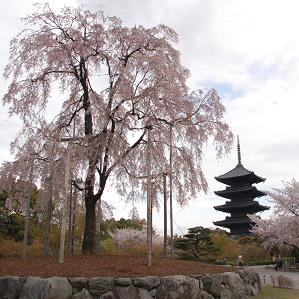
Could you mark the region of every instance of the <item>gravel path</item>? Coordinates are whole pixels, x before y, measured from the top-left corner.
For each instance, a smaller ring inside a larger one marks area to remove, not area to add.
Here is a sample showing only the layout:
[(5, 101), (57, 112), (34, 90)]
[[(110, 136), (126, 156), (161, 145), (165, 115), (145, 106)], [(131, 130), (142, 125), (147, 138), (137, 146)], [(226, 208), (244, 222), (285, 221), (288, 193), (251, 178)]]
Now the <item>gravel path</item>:
[(276, 271), (271, 269), (266, 269), (265, 267), (267, 266), (263, 265), (261, 266), (249, 266), (244, 268), (247, 269), (251, 269), (259, 274), (262, 284), (272, 284), (272, 279), (281, 275), (290, 279), (293, 281), (295, 290), (296, 289), (299, 289), (299, 272), (285, 272), (280, 270)]

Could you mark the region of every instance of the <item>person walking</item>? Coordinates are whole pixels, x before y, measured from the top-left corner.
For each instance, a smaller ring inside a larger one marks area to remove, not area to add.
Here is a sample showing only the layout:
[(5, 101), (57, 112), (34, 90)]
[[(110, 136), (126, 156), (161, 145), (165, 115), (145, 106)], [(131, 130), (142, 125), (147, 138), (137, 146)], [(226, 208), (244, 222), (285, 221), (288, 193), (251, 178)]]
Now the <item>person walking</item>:
[(243, 268), (244, 265), (243, 260), (241, 255), (238, 256), (237, 264), (239, 268)]

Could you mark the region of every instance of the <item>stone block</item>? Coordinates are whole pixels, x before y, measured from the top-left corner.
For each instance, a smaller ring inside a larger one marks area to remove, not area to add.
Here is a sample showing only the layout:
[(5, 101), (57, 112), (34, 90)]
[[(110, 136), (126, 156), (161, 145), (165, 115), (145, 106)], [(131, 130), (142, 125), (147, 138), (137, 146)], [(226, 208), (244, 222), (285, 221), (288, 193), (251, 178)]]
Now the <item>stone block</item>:
[(211, 294), (215, 297), (219, 297), (220, 296), (220, 292), (222, 289), (222, 285), (223, 277), (221, 274), (217, 274), (213, 275), (206, 274), (201, 278), (203, 285), (203, 290), (204, 290)]
[(42, 293), (42, 299), (69, 299), (72, 295), (72, 287), (67, 278), (63, 277), (52, 277), (45, 280), (47, 281)]
[(39, 277), (28, 277), (25, 283), (20, 292), (19, 299), (40, 299), (42, 295), (42, 293), (47, 282), (47, 280)]
[(74, 278), (68, 278), (68, 280), (70, 283), (73, 289), (75, 289), (75, 293), (80, 291), (84, 289), (88, 290), (88, 278), (81, 277), (78, 277)]
[(81, 290), (82, 291), (72, 296), (71, 299), (92, 299), (92, 298), (89, 292), (84, 288)]
[(180, 275), (174, 276), (167, 276), (162, 278), (159, 287), (157, 288), (156, 299), (197, 299), (200, 293), (198, 280), (188, 277)]
[(160, 282), (160, 278), (155, 276), (148, 276), (144, 277), (140, 277), (134, 278), (132, 279), (133, 283), (134, 286), (148, 290), (150, 290), (159, 286)]
[(223, 274), (223, 283), (227, 284), (231, 293), (231, 299), (242, 299), (247, 297), (247, 292), (246, 283), (242, 280), (241, 279), (239, 274), (234, 272), (227, 272)]
[(152, 299), (152, 297), (149, 293), (149, 292), (144, 289), (137, 288), (137, 287), (130, 286), (128, 287), (116, 287), (112, 290), (101, 296), (100, 299)]
[(20, 291), (25, 282), (25, 279), (17, 276), (8, 276), (4, 277), (0, 277), (0, 298), (3, 299), (17, 299), (20, 293)]
[(114, 279), (111, 277), (93, 277), (95, 278), (90, 278), (88, 282), (89, 290), (90, 294), (93, 296), (100, 296), (110, 291), (114, 286)]
[(124, 287), (132, 285), (132, 281), (131, 278), (119, 278), (115, 279), (115, 285), (120, 286), (126, 286)]

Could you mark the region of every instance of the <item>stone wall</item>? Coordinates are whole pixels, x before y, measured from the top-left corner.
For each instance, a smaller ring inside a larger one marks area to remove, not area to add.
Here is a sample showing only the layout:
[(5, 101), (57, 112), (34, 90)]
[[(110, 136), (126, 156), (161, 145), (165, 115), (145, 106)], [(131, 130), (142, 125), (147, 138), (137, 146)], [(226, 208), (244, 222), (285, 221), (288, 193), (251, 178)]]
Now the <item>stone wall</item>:
[(14, 276), (4, 277), (0, 277), (0, 299), (138, 299), (209, 299), (240, 299), (258, 294), (261, 288), (261, 282), (258, 274), (253, 272), (245, 271), (240, 271), (236, 272), (228, 272), (220, 274), (208, 274), (189, 277), (180, 275), (161, 277), (148, 276), (148, 277), (127, 278), (97, 277), (88, 279), (80, 277), (74, 278), (54, 277), (46, 279), (35, 277), (30, 277), (26, 278)]

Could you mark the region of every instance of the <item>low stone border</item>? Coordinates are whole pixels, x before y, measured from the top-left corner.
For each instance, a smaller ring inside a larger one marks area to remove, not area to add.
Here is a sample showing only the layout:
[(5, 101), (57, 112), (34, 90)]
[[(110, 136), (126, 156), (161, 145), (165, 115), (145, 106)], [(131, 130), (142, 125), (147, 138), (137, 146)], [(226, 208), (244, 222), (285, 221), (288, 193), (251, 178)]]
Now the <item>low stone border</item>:
[(46, 279), (35, 277), (30, 277), (26, 278), (14, 276), (0, 277), (0, 298), (3, 299), (138, 299), (200, 299), (240, 299), (259, 294), (261, 287), (261, 282), (258, 274), (251, 271), (239, 271), (237, 272), (229, 272), (218, 274), (207, 274), (189, 277), (180, 275), (161, 277), (149, 276), (145, 277), (129, 278), (96, 277), (88, 279), (80, 277), (74, 278), (54, 277)]

